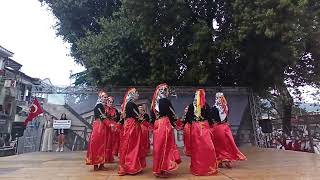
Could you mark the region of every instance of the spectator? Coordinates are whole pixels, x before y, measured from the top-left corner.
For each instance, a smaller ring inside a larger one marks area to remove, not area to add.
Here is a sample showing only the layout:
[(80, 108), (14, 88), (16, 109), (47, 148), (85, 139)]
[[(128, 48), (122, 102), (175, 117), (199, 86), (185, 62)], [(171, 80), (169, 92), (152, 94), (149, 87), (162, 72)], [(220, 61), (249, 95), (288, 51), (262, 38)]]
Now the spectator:
[[(58, 147), (56, 151), (57, 152), (62, 152), (64, 151), (65, 135), (67, 135), (68, 131), (67, 129), (57, 129), (56, 134), (57, 132), (58, 140)], [(67, 120), (66, 114), (64, 113), (62, 113), (60, 120)]]
[(49, 119), (47, 116), (48, 115), (44, 115), (45, 120), (44, 125), (44, 131), (43, 138), (42, 147), (41, 151), (46, 152), (51, 152), (52, 150), (53, 133), (53, 122), (54, 118), (52, 115)]

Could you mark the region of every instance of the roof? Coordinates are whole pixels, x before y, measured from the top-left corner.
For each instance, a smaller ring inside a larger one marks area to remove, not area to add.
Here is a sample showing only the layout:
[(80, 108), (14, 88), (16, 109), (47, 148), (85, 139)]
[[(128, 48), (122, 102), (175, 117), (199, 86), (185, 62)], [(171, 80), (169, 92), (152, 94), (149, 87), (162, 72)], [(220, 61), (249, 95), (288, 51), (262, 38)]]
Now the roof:
[(5, 71), (10, 71), (10, 72), (18, 75), (22, 78), (29, 81), (33, 84), (39, 84), (40, 80), (39, 78), (35, 78), (31, 77), (20, 71), (15, 70), (9, 67), (4, 68), (7, 70)]
[(2, 55), (4, 57), (12, 57), (14, 53), (6, 49), (0, 45), (0, 55)]
[(21, 68), (23, 66), (19, 63), (15, 61), (10, 58), (7, 58), (5, 62), (5, 66), (6, 68), (9, 67), (17, 71), (19, 71)]

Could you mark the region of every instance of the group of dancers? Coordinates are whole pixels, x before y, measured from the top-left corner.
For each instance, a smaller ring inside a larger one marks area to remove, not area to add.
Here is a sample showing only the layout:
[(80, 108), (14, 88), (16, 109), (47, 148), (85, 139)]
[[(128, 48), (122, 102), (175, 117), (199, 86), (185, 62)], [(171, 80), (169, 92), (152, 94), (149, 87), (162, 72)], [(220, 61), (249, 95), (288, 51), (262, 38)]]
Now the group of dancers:
[(228, 109), (227, 103), (223, 93), (217, 93), (214, 106), (210, 106), (206, 103), (205, 90), (200, 88), (196, 91), (193, 103), (186, 107), (183, 119), (178, 119), (171, 102), (168, 98), (169, 94), (169, 88), (167, 84), (161, 84), (157, 86), (152, 98), (151, 109), (151, 121), (142, 106), (135, 104), (139, 96), (138, 91), (134, 88), (130, 88), (125, 95), (121, 107), (121, 114), (113, 106), (113, 98), (109, 96), (106, 91), (100, 91), (98, 101), (94, 109), (95, 121), (94, 121), (86, 158), (86, 165), (94, 165), (94, 170), (106, 170), (104, 164), (114, 162), (114, 156), (119, 156), (119, 162), (118, 175), (124, 175), (129, 174), (133, 175), (142, 172), (146, 165), (146, 157), (150, 150), (149, 133), (149, 129), (152, 129), (153, 137), (153, 174), (158, 177), (168, 177), (172, 171), (176, 170), (181, 162), (180, 154), (175, 141), (174, 128), (178, 130), (183, 130), (184, 138), (184, 154), (191, 157), (190, 170), (192, 174), (202, 176), (214, 175), (218, 173), (218, 168), (226, 167), (231, 169), (233, 161), (244, 160), (247, 158), (239, 151), (235, 143), (229, 126), (227, 121)]

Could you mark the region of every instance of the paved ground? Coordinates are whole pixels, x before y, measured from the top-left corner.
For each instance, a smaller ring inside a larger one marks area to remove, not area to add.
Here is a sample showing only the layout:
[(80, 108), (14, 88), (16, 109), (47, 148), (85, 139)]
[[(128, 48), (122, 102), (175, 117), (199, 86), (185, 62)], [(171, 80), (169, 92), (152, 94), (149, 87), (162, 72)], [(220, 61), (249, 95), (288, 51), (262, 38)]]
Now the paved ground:
[[(92, 167), (84, 165), (84, 152), (64, 152), (60, 153), (52, 152), (51, 153), (37, 152), (0, 158), (0, 179), (7, 180), (25, 179), (36, 180), (85, 180), (108, 180), (153, 179), (161, 179), (153, 177), (151, 169), (152, 163), (152, 158), (148, 156), (148, 167), (141, 174), (134, 176), (125, 176), (121, 177), (117, 175), (117, 163), (108, 165), (110, 171), (96, 172), (92, 172)], [(190, 158), (182, 156), (183, 162), (177, 171), (170, 179), (183, 179), (200, 180), (211, 179), (217, 180), (240, 179), (251, 180), (268, 179), (278, 179), (290, 180), (299, 179), (303, 180), (314, 179), (320, 179), (320, 156), (315, 154), (269, 149), (247, 148), (242, 148), (243, 153), (247, 155), (248, 161), (238, 163), (236, 167), (232, 169), (220, 169), (219, 175), (208, 177), (198, 177), (194, 176), (189, 173), (189, 167)]]

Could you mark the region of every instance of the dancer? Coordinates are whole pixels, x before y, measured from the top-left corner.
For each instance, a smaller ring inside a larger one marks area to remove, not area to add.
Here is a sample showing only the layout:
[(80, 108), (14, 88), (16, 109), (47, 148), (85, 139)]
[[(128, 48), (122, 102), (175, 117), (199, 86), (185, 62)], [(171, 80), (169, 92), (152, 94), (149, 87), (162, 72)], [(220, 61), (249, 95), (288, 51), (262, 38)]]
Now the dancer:
[(186, 119), (186, 115), (188, 111), (189, 106), (186, 106), (185, 109), (184, 116), (183, 120), (184, 119), (183, 137), (184, 145), (184, 154), (187, 156), (191, 156), (191, 122)]
[[(107, 144), (109, 145), (108, 149), (112, 149), (112, 153), (114, 156), (118, 156), (118, 152), (120, 143), (120, 133), (121, 129), (120, 118), (120, 114), (116, 108), (114, 106), (114, 98), (115, 97), (109, 96), (107, 102), (107, 116), (110, 120), (111, 122), (110, 126), (111, 130), (111, 134), (110, 138), (108, 138), (112, 143)], [(111, 148), (110, 145), (110, 144), (111, 144)]]
[(105, 108), (105, 112), (107, 117), (107, 121), (104, 121), (105, 124), (107, 128), (106, 134), (107, 132), (107, 142), (106, 146), (107, 146), (106, 152), (108, 159), (106, 159), (106, 163), (113, 163), (114, 159), (113, 154), (114, 156), (113, 150), (118, 150), (116, 149), (115, 149), (118, 144), (117, 143), (119, 137), (116, 136), (119, 134), (116, 134), (116, 122), (120, 120), (117, 119), (120, 119), (120, 116), (117, 110), (113, 105), (114, 99), (111, 95), (107, 99), (107, 100)]
[(167, 177), (171, 171), (178, 169), (178, 164), (181, 163), (180, 155), (175, 142), (174, 132), (172, 126), (176, 126), (174, 122), (176, 117), (174, 110), (171, 103), (167, 98), (169, 94), (168, 88), (167, 84), (159, 84), (156, 89), (153, 96), (151, 110), (153, 120), (154, 118), (153, 141), (153, 172), (155, 176), (163, 177)]
[(118, 174), (121, 175), (132, 174), (136, 174), (142, 171), (146, 166), (145, 156), (143, 156), (140, 148), (141, 134), (141, 128), (138, 119), (140, 118), (139, 113), (138, 106), (134, 103), (138, 98), (138, 91), (134, 88), (130, 88), (127, 92), (124, 98), (122, 106), (122, 115), (125, 119), (124, 123), (124, 127), (120, 146), (119, 169)]
[(94, 115), (95, 119), (93, 124), (92, 131), (90, 138), (88, 149), (87, 151), (86, 162), (87, 165), (94, 165), (94, 171), (101, 170), (106, 170), (105, 166), (104, 168), (104, 163), (106, 163), (106, 160), (110, 158), (111, 157), (107, 157), (106, 151), (107, 147), (106, 145), (107, 141), (107, 134), (108, 136), (107, 130), (108, 130), (104, 122), (105, 120), (106, 122), (106, 117), (104, 105), (106, 103), (107, 99), (107, 92), (103, 90), (101, 90), (98, 95), (98, 100), (94, 109)]
[(216, 93), (215, 104), (213, 108), (213, 111), (214, 119), (218, 124), (214, 125), (213, 128), (213, 140), (215, 147), (218, 163), (219, 161), (219, 166), (222, 167), (226, 166), (228, 168), (232, 168), (232, 162), (240, 160), (246, 160), (246, 158), (240, 151), (237, 147), (234, 141), (234, 139), (231, 130), (227, 121), (228, 112), (229, 112), (226, 99), (225, 98), (223, 94), (224, 93), (218, 92), (220, 93)]
[(190, 104), (187, 112), (186, 119), (188, 122), (192, 122), (191, 127), (191, 166), (190, 164), (191, 173), (195, 175), (202, 176), (215, 175), (218, 171), (218, 167), (214, 145), (212, 141), (210, 128), (209, 124), (213, 124), (211, 110), (209, 106), (206, 102), (205, 95), (205, 89), (198, 89), (195, 94), (195, 96), (193, 104)]
[(140, 105), (139, 107), (139, 111), (141, 118), (142, 118), (140, 123), (141, 127), (142, 134), (141, 135), (141, 149), (144, 156), (147, 156), (150, 151), (149, 131), (150, 124), (150, 122), (149, 124), (150, 119), (149, 115), (145, 112), (144, 106)]

